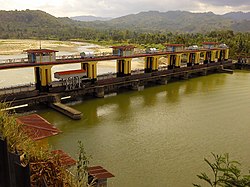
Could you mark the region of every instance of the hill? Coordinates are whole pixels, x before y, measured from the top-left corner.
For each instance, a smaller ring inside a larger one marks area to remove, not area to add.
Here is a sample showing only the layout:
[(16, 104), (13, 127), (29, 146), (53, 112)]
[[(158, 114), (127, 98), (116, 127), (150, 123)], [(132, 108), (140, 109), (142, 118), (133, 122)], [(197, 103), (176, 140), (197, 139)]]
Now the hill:
[(160, 31), (183, 32), (206, 32), (218, 29), (230, 29), (231, 25), (231, 20), (218, 15), (213, 14), (212, 12), (206, 13), (192, 13), (184, 11), (172, 11), (164, 12), (152, 11), (147, 12), (143, 12), (136, 14), (129, 15), (114, 19), (108, 22), (111, 27), (122, 28), (137, 29), (145, 31), (145, 30)]
[(231, 29), (237, 32), (249, 32), (250, 30), (250, 20), (245, 20), (243, 21), (234, 23), (231, 28), (233, 28)]
[[(246, 19), (249, 19), (249, 13), (237, 12), (239, 13), (230, 13), (223, 15), (217, 15), (211, 12), (203, 13), (193, 13), (185, 11), (170, 11), (166, 12), (152, 11), (146, 12), (141, 12), (137, 14), (132, 14), (120, 17), (107, 21), (82, 22), (83, 25), (90, 27), (101, 29), (124, 29), (133, 30), (141, 32), (155, 31), (166, 32), (192, 33), (196, 33), (198, 32), (203, 33), (215, 30), (225, 30), (244, 31), (242, 32), (250, 31), (247, 25), (244, 26)], [(236, 28), (237, 25), (240, 25), (240, 27)]]
[(231, 13), (227, 13), (223, 15), (223, 17), (232, 19), (237, 21), (250, 20), (250, 12), (245, 13), (243, 12), (229, 12)]
[[(143, 12), (136, 14), (132, 14), (107, 21), (90, 21), (92, 22), (75, 21), (69, 18), (58, 18), (39, 10), (24, 10), (22, 11), (0, 11), (0, 38), (32, 38), (55, 39), (65, 40), (73, 38), (81, 38), (85, 40), (110, 40), (110, 36), (115, 40), (118, 38), (123, 38), (124, 33), (115, 31), (119, 30), (123, 32), (128, 31), (134, 35), (133, 32), (140, 33), (153, 32), (165, 34), (169, 32), (176, 33), (206, 33), (215, 30), (231, 30), (239, 32), (250, 32), (250, 26), (248, 17), (249, 13), (236, 13), (228, 14), (223, 16), (215, 14), (211, 12), (205, 13), (192, 13), (184, 11), (175, 11), (163, 12), (153, 11)], [(125, 34), (127, 38), (129, 33)], [(233, 19), (228, 17), (235, 17)]]
[(21, 11), (0, 11), (0, 38), (6, 39), (9, 38), (32, 38), (55, 39), (61, 39), (63, 40), (68, 39), (73, 37), (71, 36), (78, 37), (86, 37), (93, 31), (89, 28), (85, 28), (76, 21), (74, 21), (69, 18), (57, 18), (45, 12), (38, 10), (23, 10)]

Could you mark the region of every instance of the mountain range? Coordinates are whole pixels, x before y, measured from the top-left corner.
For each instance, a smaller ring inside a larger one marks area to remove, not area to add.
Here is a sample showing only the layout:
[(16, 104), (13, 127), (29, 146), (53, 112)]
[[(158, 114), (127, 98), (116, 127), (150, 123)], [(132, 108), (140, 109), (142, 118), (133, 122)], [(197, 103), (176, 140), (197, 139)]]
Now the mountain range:
[[(160, 31), (183, 32), (190, 32), (194, 33), (199, 32), (206, 32), (214, 30), (218, 30), (226, 29), (230, 30), (246, 32), (250, 31), (250, 12), (245, 13), (243, 12), (232, 12), (222, 15), (217, 15), (211, 12), (203, 13), (193, 13), (185, 11), (170, 11), (166, 12), (152, 11), (146, 12), (141, 12), (137, 14), (132, 14), (108, 20), (104, 21), (94, 21), (86, 23), (82, 22), (85, 26), (103, 29), (105, 28), (128, 29), (132, 30), (149, 31)], [(101, 18), (97, 18), (93, 20), (96, 20)]]
[[(250, 12), (245, 13), (243, 12), (231, 12), (221, 15), (225, 18), (228, 18), (236, 21), (243, 20), (249, 20), (250, 18)], [(87, 21), (85, 22), (94, 21), (108, 21), (113, 19), (115, 18), (107, 17), (99, 17), (87, 15), (82, 15), (84, 16), (78, 16), (70, 17), (70, 19), (77, 21)], [(151, 12), (158, 12), (156, 11), (148, 11)], [(173, 10), (172, 12), (174, 12)], [(212, 13), (211, 11), (210, 13)], [(133, 15), (135, 15), (134, 13)]]
[(231, 13), (227, 13), (221, 16), (223, 16), (223, 17), (232, 19), (237, 21), (240, 20), (250, 20), (250, 12), (245, 13), (243, 12), (229, 12)]
[[(0, 38), (17, 37), (23, 38), (26, 37), (30, 37), (47, 36), (51, 38), (61, 36), (65, 38), (73, 33), (76, 36), (81, 36), (86, 33), (87, 36), (96, 31), (118, 30), (127, 30), (139, 32), (160, 32), (165, 33), (170, 32), (177, 33), (203, 33), (215, 30), (230, 30), (242, 32), (250, 32), (250, 12), (245, 13), (241, 12), (233, 12), (222, 15), (217, 15), (211, 12), (201, 13), (193, 13), (185, 11), (173, 11), (163, 12), (155, 11), (141, 12), (137, 14), (132, 14), (112, 19), (88, 16), (82, 17), (83, 16), (73, 18), (63, 17), (55, 17), (45, 12), (38, 10), (7, 11), (1, 10), (0, 13)], [(84, 21), (78, 21), (80, 20), (86, 20)]]

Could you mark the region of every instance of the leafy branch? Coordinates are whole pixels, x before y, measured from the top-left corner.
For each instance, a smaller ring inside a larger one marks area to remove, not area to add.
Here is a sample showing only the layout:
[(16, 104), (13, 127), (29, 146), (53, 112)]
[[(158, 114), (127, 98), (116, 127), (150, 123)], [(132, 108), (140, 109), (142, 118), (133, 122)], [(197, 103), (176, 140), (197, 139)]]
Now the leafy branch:
[[(213, 157), (213, 162), (209, 161), (208, 159), (204, 158), (204, 160), (208, 165), (210, 167), (212, 174), (212, 178), (208, 176), (209, 175), (204, 172), (200, 173), (202, 174), (197, 175), (198, 178), (208, 184), (209, 186), (214, 187), (231, 187), (235, 186), (240, 187), (246, 187), (250, 186), (250, 175), (242, 175), (241, 171), (239, 167), (241, 164), (237, 161), (231, 161), (229, 158), (229, 154), (227, 153), (223, 155), (219, 155), (212, 153)], [(199, 184), (193, 184), (193, 186), (200, 187), (202, 186)]]

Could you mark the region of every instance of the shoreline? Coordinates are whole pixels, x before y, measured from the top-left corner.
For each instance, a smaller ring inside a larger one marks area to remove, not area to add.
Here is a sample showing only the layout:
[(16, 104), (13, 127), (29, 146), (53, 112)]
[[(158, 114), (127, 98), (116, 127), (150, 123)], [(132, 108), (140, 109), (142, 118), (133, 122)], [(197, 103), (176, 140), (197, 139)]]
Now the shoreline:
[[(42, 48), (47, 48), (59, 51), (57, 55), (61, 55), (78, 54), (83, 51), (89, 51), (93, 52), (97, 54), (108, 53), (112, 53), (112, 49), (108, 46), (103, 46), (91, 43), (74, 41), (66, 41), (46, 40), (41, 40), (41, 44)], [(40, 48), (40, 40), (24, 39), (0, 39), (0, 59), (4, 59), (23, 58), (24, 54), (23, 50), (31, 49)], [(114, 68), (115, 71), (116, 63), (114, 62), (108, 61), (104, 61), (102, 62), (98, 62), (98, 66), (103, 67), (110, 68)], [(132, 62), (132, 69), (144, 68), (143, 67), (145, 62), (141, 59), (137, 59)]]
[[(0, 55), (8, 56), (9, 55), (18, 55), (23, 54), (23, 51), (29, 49), (37, 49), (41, 47), (42, 48), (47, 48), (59, 51), (60, 52), (67, 52), (76, 53), (81, 51), (81, 49), (88, 49), (92, 51), (95, 50), (104, 49), (107, 47), (97, 45), (95, 44), (84, 42), (67, 41), (47, 40), (43, 40), (23, 39), (0, 39)], [(99, 51), (102, 52), (104, 51)]]

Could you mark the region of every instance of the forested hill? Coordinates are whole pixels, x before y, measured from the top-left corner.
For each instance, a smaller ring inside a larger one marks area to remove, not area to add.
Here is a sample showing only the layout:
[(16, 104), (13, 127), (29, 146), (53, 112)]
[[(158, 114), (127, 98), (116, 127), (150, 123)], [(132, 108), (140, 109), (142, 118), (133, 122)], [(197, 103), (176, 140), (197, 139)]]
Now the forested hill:
[[(170, 32), (175, 33), (207, 33), (216, 30), (231, 30), (241, 32), (250, 32), (250, 21), (249, 14), (241, 13), (228, 14), (224, 16), (216, 15), (212, 12), (206, 13), (192, 13), (184, 11), (178, 11), (160, 12), (156, 11), (142, 12), (137, 14), (133, 14), (117, 18), (107, 21), (98, 21), (88, 22), (76, 21), (69, 18), (57, 18), (45, 12), (38, 10), (26, 10), (24, 11), (0, 11), (0, 38), (32, 38), (55, 39), (60, 39), (64, 40), (74, 38), (81, 38), (87, 40), (109, 40), (110, 38), (115, 39), (116, 33), (121, 34), (115, 31), (127, 32), (126, 36), (122, 32), (123, 37), (127, 37), (131, 32), (144, 33), (149, 32), (166, 34)], [(243, 19), (239, 18), (244, 14)]]
[(228, 18), (235, 20), (250, 20), (250, 12), (245, 13), (243, 12), (229, 12), (231, 13), (227, 13), (222, 16)]
[[(220, 30), (225, 29), (241, 31), (250, 31), (249, 26), (244, 23), (244, 25), (242, 25), (246, 17), (240, 19), (240, 15), (245, 13), (232, 14), (228, 14), (225, 16), (221, 15), (217, 15), (211, 12), (205, 13), (192, 13), (184, 11), (171, 11), (165, 12), (151, 11), (148, 12), (143, 12), (136, 14), (129, 15), (114, 19), (108, 22), (112, 27), (121, 28), (137, 29), (146, 31), (147, 30), (157, 31), (158, 30), (162, 31), (181, 32), (195, 33), (199, 32), (202, 33), (211, 31), (216, 30)], [(240, 25), (241, 30), (238, 30), (234, 25)], [(248, 17), (248, 21), (250, 21), (250, 15), (246, 14)], [(236, 17), (239, 19), (232, 19)]]
[(65, 35), (66, 33), (71, 31), (72, 27), (78, 24), (77, 23), (68, 18), (57, 18), (45, 12), (38, 10), (26, 10), (24, 11), (0, 11), (0, 38), (45, 38), (43, 39), (50, 38), (59, 38)]

